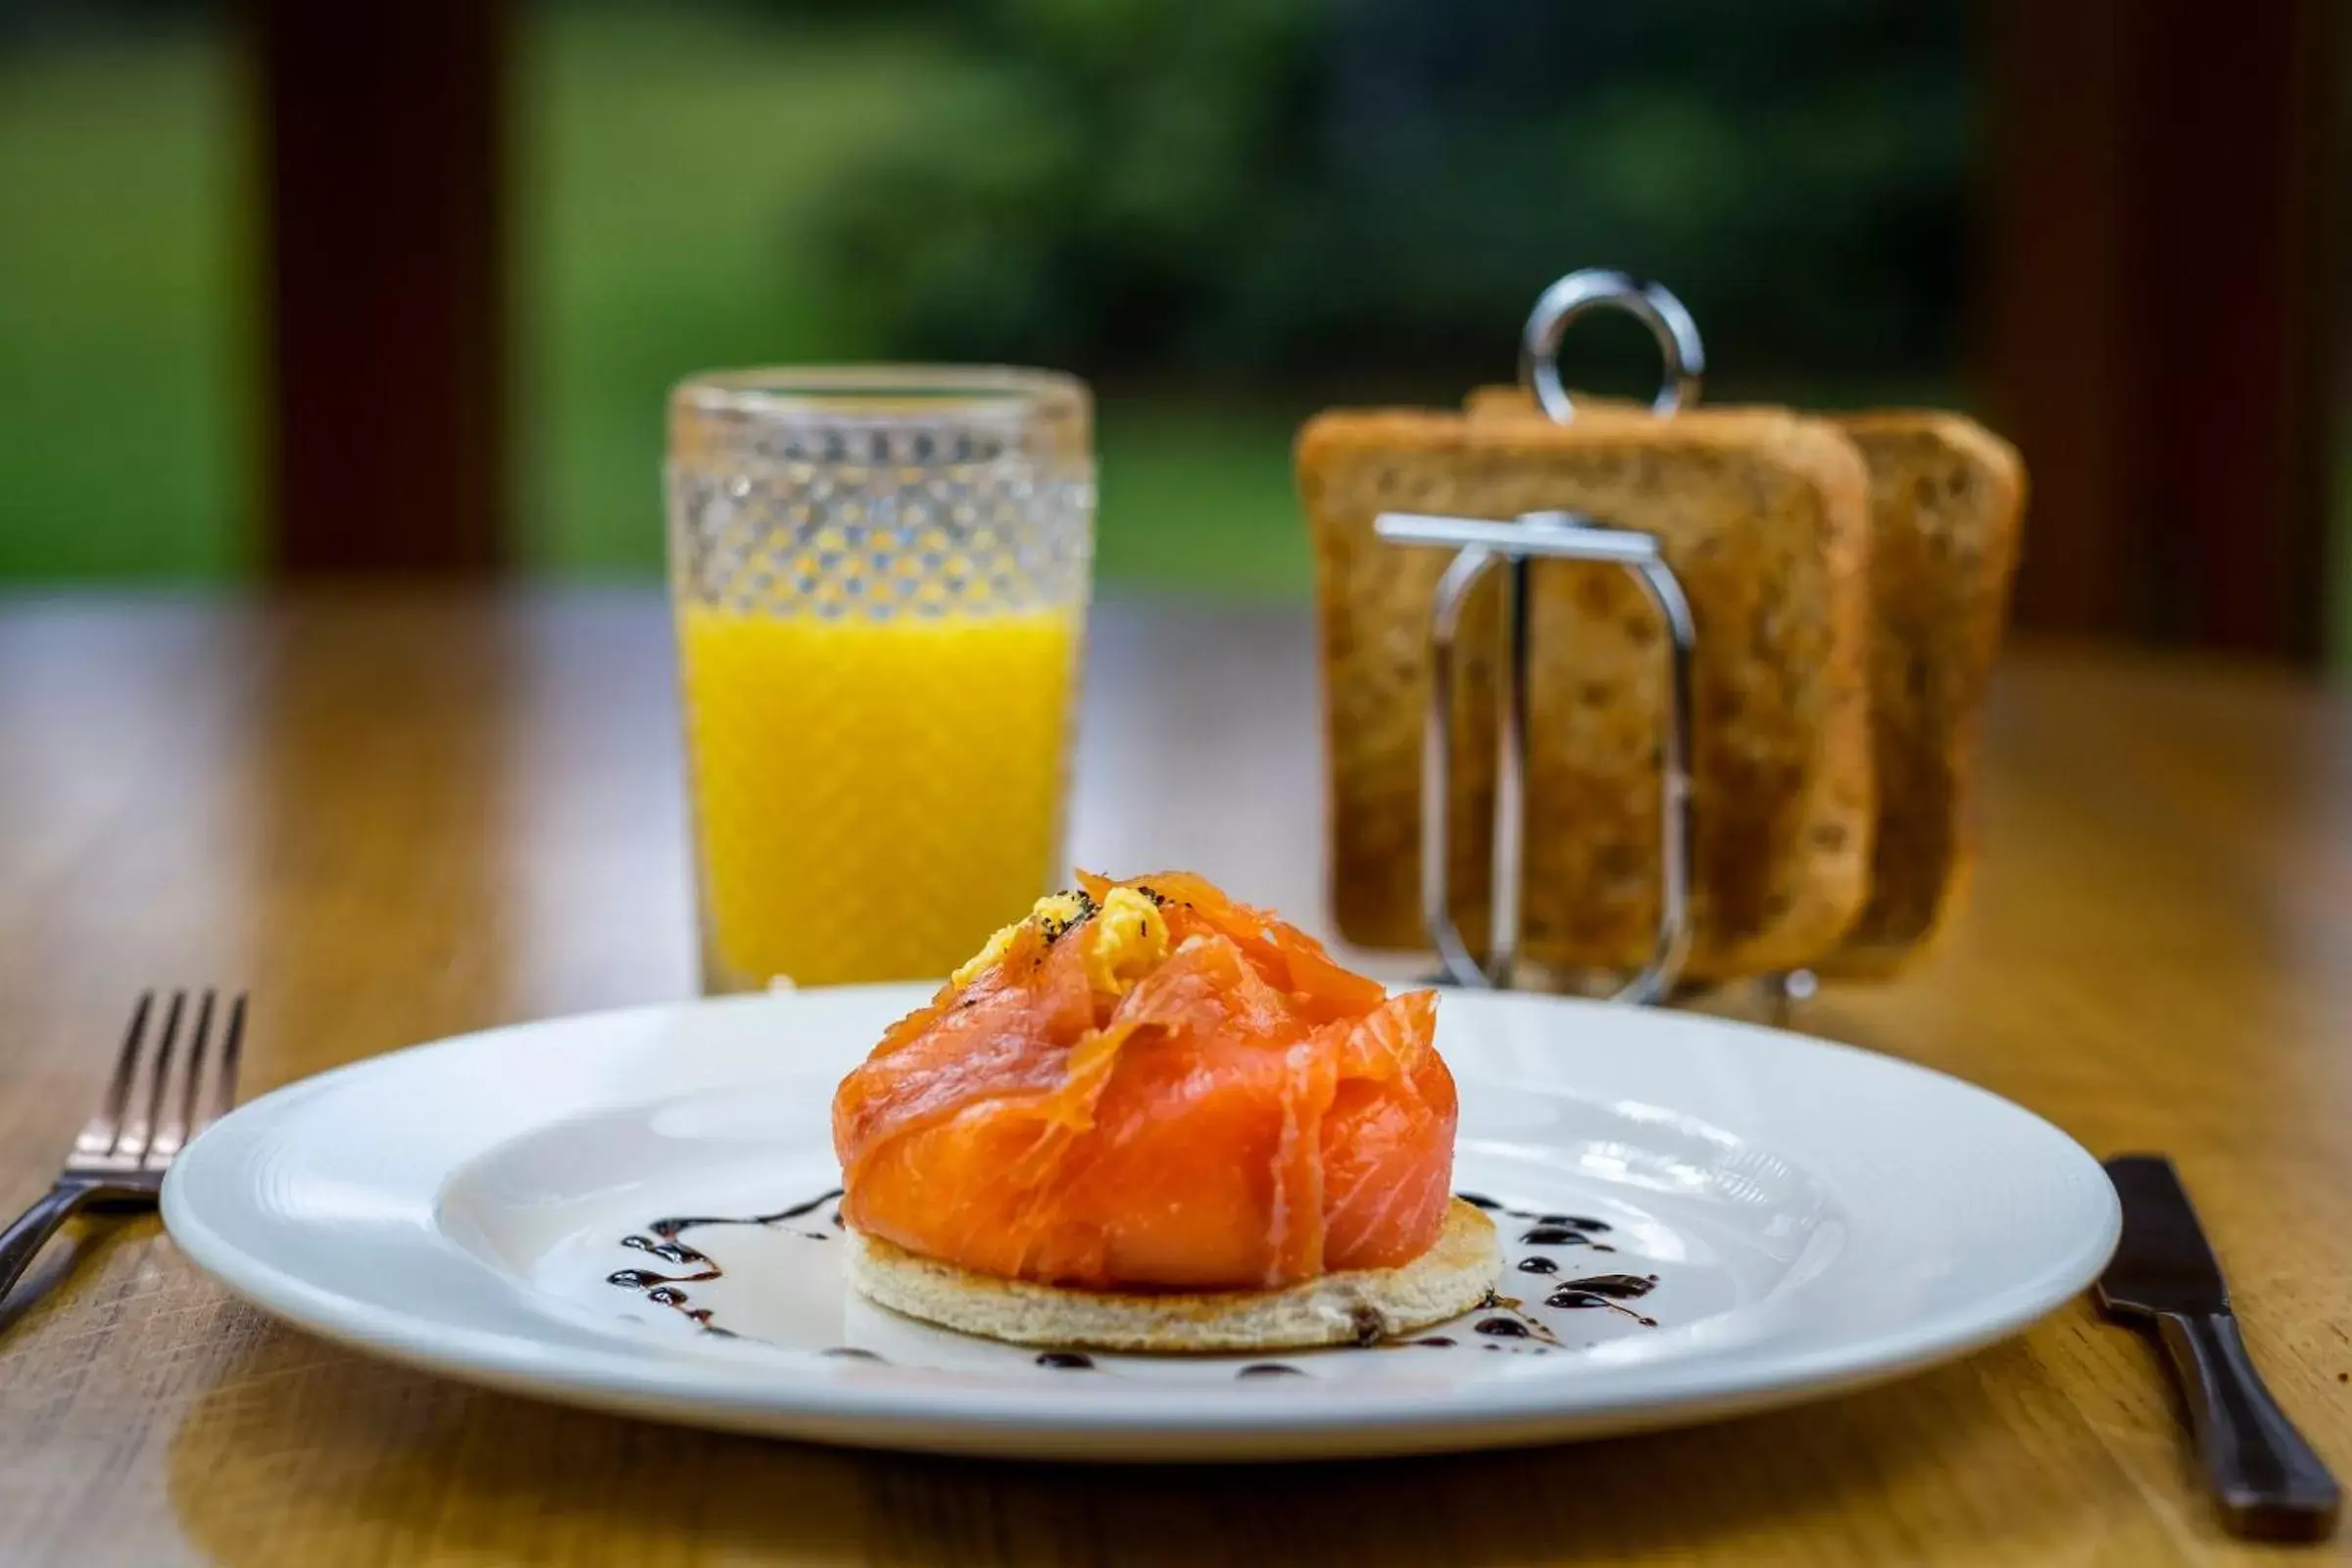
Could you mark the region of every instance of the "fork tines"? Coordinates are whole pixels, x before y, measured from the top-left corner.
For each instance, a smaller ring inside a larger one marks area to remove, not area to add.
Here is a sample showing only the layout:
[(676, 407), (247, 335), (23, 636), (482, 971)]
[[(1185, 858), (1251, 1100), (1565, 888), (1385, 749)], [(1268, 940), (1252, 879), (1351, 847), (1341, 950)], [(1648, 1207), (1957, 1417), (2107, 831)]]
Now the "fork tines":
[(223, 1013), (218, 993), (209, 988), (197, 993), (172, 990), (155, 1028), (157, 993), (143, 993), (134, 1010), (103, 1103), (76, 1140), (69, 1169), (96, 1174), (160, 1173), (192, 1136), (232, 1106), (244, 1027), (245, 996), (230, 996)]

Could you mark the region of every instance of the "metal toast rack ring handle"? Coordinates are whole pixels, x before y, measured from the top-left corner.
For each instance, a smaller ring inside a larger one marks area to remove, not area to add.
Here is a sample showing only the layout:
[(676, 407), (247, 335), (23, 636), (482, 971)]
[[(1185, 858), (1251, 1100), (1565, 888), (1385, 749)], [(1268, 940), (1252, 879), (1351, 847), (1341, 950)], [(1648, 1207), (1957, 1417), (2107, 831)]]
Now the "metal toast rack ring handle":
[[(1523, 931), (1529, 693), (1529, 595), (1531, 564), (1537, 558), (1612, 564), (1634, 574), (1667, 627), (1670, 682), (1666, 719), (1659, 745), (1660, 809), (1657, 914), (1651, 959), (1612, 995), (1615, 1001), (1649, 1004), (1672, 995), (1690, 949), (1690, 686), (1696, 634), (1687, 599), (1654, 535), (1607, 526), (1577, 514), (1550, 510), (1504, 520), (1388, 513), (1375, 519), (1377, 536), (1391, 543), (1453, 548), (1456, 554), (1437, 586), (1427, 628), (1432, 686), (1422, 739), (1421, 884), (1424, 920), (1449, 981), (1473, 988), (1508, 988), (1514, 981)], [(1496, 782), (1494, 805), (1490, 949), (1483, 963), (1464, 941), (1451, 911), (1449, 822), (1455, 646), (1470, 592), (1498, 564), (1506, 569), (1505, 655), (1500, 667)], [(1522, 373), (1546, 413), (1560, 423), (1574, 417), (1555, 361), (1566, 326), (1594, 308), (1622, 308), (1652, 326), (1666, 368), (1651, 411), (1666, 416), (1698, 398), (1704, 360), (1695, 322), (1670, 291), (1612, 271), (1587, 270), (1561, 278), (1540, 297), (1523, 338)]]
[(1540, 295), (1522, 332), (1520, 374), (1546, 416), (1563, 424), (1574, 417), (1574, 407), (1557, 367), (1557, 356), (1568, 326), (1594, 310), (1613, 309), (1630, 314), (1649, 327), (1662, 358), (1661, 383), (1649, 406), (1653, 415), (1666, 417), (1699, 401), (1705, 368), (1704, 350), (1694, 319), (1679, 299), (1663, 286), (1608, 270), (1584, 270), (1559, 278)]

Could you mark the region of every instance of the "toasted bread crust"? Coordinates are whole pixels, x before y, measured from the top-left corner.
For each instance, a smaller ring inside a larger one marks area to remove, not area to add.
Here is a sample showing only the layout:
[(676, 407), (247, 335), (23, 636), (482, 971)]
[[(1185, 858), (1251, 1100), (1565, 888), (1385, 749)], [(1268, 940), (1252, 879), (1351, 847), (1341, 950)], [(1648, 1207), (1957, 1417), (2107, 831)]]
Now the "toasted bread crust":
[(879, 1238), (850, 1232), (849, 1278), (861, 1295), (888, 1308), (947, 1328), (1025, 1346), (1175, 1353), (1250, 1352), (1377, 1341), (1470, 1311), (1488, 1298), (1499, 1276), (1499, 1254), (1492, 1221), (1477, 1208), (1457, 1199), (1450, 1202), (1440, 1239), (1424, 1256), (1398, 1268), (1343, 1271), (1282, 1289), (1257, 1292), (1096, 1292), (996, 1278), (919, 1256)]
[[(1319, 559), (1335, 913), (1349, 940), (1376, 948), (1422, 947), (1418, 858), (1420, 729), (1429, 687), (1424, 628), (1445, 553), (1386, 546), (1371, 534), (1385, 509), (1501, 517), (1560, 506), (1659, 536), (1696, 617), (1692, 979), (1724, 979), (1805, 963), (1834, 949), (1862, 907), (1875, 813), (1867, 718), (1867, 471), (1855, 447), (1828, 423), (1771, 411), (1578, 420), (1395, 410), (1326, 412), (1299, 436), (1296, 466)], [(1647, 960), (1657, 914), (1658, 746), (1668, 673), (1661, 621), (1635, 581), (1607, 565), (1544, 562), (1535, 569), (1525, 951), (1543, 962), (1626, 969)], [(1451, 802), (1455, 917), (1474, 946), (1484, 943), (1494, 760), (1492, 645), (1496, 604), (1482, 593), (1464, 620)]]
[(2019, 546), (2026, 488), (2024, 466), (2010, 444), (1964, 416), (1932, 411), (1880, 411), (1839, 420), (1869, 463), (1873, 523), (1871, 689), (1874, 759), (1882, 788), (1870, 899), (1842, 945), (1821, 967), (1838, 975), (1884, 975), (1901, 969), (1930, 949), (1961, 899), (1973, 855), (1973, 792), (1983, 707), (2003, 629)]
[[(1868, 898), (1850, 931), (1815, 965), (1838, 976), (1886, 976), (1906, 967), (1932, 949), (1963, 896), (1972, 859), (1975, 759), (1985, 692), (2004, 626), (2027, 495), (2026, 471), (2014, 447), (1975, 421), (1944, 410), (1885, 409), (1827, 416), (1860, 449), (1869, 473), (1871, 590), (1869, 664), (1872, 749), (1878, 803)], [(1464, 405), (1475, 418), (1544, 418), (1521, 386), (1495, 385), (1474, 389)], [(1578, 394), (1579, 419), (1640, 421), (1650, 417), (1642, 404)], [(1741, 405), (1708, 409), (1714, 419), (1787, 417), (1787, 410)]]

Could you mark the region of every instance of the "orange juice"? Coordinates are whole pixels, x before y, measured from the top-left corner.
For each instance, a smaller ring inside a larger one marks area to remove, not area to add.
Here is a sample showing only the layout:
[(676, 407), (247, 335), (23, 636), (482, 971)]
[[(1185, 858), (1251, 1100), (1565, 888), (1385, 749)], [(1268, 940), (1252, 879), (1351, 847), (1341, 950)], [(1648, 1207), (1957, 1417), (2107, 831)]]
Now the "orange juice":
[(688, 602), (678, 612), (686, 746), (693, 786), (706, 966), (715, 978), (741, 987), (783, 975), (802, 985), (943, 976), (1051, 887), (1059, 870), (1061, 787), (1082, 621), (1078, 609), (1015, 610), (864, 618), (760, 614)]

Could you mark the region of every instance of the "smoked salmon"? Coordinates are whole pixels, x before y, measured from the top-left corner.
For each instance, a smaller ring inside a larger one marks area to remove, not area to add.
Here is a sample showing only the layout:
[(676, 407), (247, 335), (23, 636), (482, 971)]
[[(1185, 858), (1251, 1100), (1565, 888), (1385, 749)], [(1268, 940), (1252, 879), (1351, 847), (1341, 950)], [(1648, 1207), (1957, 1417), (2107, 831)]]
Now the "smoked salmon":
[(1434, 1049), (1435, 993), (1396, 995), (1340, 965), (1314, 941), (1270, 913), (1235, 903), (1194, 873), (1164, 872), (1114, 883), (1092, 875), (1000, 933), (924, 1007), (899, 1022), (836, 1092), (833, 1136), (844, 1173), (843, 1218), (860, 1232), (981, 1274), (1085, 1289), (1254, 1290), (1288, 1286), (1333, 1270), (1400, 1267), (1430, 1250), (1446, 1221), (1457, 1111), (1453, 1080)]

